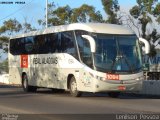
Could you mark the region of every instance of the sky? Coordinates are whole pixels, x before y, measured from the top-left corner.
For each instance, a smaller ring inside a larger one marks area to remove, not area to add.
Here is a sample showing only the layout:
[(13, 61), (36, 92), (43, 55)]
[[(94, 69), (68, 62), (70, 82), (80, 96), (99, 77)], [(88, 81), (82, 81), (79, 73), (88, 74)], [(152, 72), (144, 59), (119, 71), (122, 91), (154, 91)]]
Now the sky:
[[(2, 26), (4, 21), (9, 19), (11, 18), (15, 18), (22, 23), (24, 23), (25, 18), (26, 20), (26, 21), (32, 24), (32, 26), (37, 27), (38, 25), (37, 21), (39, 20), (37, 19), (44, 19), (45, 13), (45, 1), (47, 0), (0, 0), (0, 26)], [(63, 6), (68, 5), (72, 8), (80, 7), (83, 3), (94, 6), (95, 8), (101, 12), (104, 18), (106, 18), (107, 17), (103, 9), (103, 7), (101, 1), (102, 0), (48, 0), (49, 3), (55, 2), (56, 6)], [(127, 12), (132, 6), (136, 5), (136, 0), (119, 0), (119, 3), (121, 7), (121, 10)], [(13, 2), (13, 4), (2, 4), (2, 2)], [(18, 4), (14, 2), (22, 2), (22, 3), (22, 4)], [(23, 4), (23, 3), (24, 2), (26, 3)]]

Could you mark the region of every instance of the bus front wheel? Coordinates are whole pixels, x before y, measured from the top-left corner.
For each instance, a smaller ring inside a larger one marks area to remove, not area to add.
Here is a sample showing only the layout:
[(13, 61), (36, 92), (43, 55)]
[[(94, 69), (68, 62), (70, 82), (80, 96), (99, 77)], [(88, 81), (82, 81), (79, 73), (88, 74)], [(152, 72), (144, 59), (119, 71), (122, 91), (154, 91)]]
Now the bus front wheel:
[(77, 84), (75, 78), (76, 77), (72, 77), (70, 81), (69, 87), (70, 91), (70, 94), (75, 97), (80, 97), (82, 94), (82, 92), (78, 91), (77, 88)]
[(33, 86), (29, 86), (28, 81), (27, 75), (23, 75), (22, 78), (22, 86), (24, 91), (27, 92), (36, 92), (37, 88), (38, 87)]

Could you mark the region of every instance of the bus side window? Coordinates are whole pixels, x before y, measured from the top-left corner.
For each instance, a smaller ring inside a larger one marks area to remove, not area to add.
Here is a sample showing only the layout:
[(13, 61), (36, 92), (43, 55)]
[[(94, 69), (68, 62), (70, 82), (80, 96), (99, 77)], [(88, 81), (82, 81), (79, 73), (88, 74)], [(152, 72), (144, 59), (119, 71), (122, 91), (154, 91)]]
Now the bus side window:
[(16, 49), (16, 44), (17, 40), (16, 39), (12, 39), (11, 41), (10, 39), (10, 49), (9, 49), (11, 54), (16, 55), (16, 51), (15, 47)]
[(72, 31), (68, 31), (66, 32), (62, 32), (61, 35), (61, 51), (65, 53), (67, 53), (75, 57), (77, 57), (76, 52), (75, 46), (74, 43), (74, 39), (73, 32)]
[(57, 46), (58, 38), (58, 34), (57, 33), (53, 33), (51, 34), (47, 34), (46, 37), (46, 43), (45, 44), (47, 50), (48, 48), (48, 53), (53, 53), (57, 52)]
[(15, 47), (16, 43), (16, 39), (11, 39), (10, 42), (10, 49), (9, 49), (11, 54), (15, 55), (16, 53), (15, 54), (16, 48), (15, 50), (16, 46)]
[(23, 51), (25, 51), (24, 48), (25, 43), (24, 42), (24, 38), (20, 38), (16, 39), (10, 40), (10, 53), (14, 55), (18, 55), (26, 53)]
[(57, 53), (61, 53), (62, 52), (61, 49), (61, 33), (58, 33), (57, 35), (56, 44), (55, 42), (56, 47), (55, 45), (56, 49), (55, 52)]
[[(34, 52), (34, 37), (26, 37), (25, 40), (25, 45), (23, 49), (24, 49), (26, 50), (22, 53), (25, 54), (23, 53), (28, 54), (33, 54)], [(22, 42), (21, 43), (22, 45)]]
[(45, 49), (46, 51), (45, 46), (45, 35), (40, 35), (36, 36), (34, 40), (35, 41), (34, 45), (35, 43), (35, 50), (36, 52), (34, 53), (38, 54), (42, 54), (46, 52)]

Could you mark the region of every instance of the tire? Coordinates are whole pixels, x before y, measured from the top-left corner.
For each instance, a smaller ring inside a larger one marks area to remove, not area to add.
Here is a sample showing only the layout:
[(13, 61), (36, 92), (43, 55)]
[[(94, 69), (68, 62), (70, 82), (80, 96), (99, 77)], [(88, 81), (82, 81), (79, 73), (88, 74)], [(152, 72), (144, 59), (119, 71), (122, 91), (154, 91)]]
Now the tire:
[(33, 86), (29, 86), (28, 84), (28, 80), (27, 75), (23, 75), (22, 78), (22, 85), (24, 92), (36, 92), (37, 88), (38, 87)]
[(120, 94), (120, 92), (108, 92), (108, 95), (113, 98), (118, 98)]
[(77, 84), (75, 78), (76, 77), (72, 77), (70, 81), (69, 86), (70, 94), (74, 97), (80, 97), (82, 94), (82, 92), (78, 91), (77, 88)]

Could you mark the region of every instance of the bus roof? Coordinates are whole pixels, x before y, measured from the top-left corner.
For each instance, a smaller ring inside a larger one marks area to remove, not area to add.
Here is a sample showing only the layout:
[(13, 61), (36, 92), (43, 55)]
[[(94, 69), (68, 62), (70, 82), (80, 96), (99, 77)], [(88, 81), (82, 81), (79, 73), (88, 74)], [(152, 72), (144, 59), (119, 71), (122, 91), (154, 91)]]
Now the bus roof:
[(123, 34), (127, 35), (136, 34), (128, 28), (121, 25), (110, 24), (102, 23), (72, 23), (74, 24), (65, 25), (55, 26), (47, 28), (42, 30), (34, 31), (27, 33), (17, 35), (13, 37), (11, 37), (11, 39), (24, 37), (31, 36), (39, 35), (44, 34), (54, 33), (66, 31), (77, 30), (82, 30), (90, 32), (98, 33), (115, 34), (119, 34), (119, 35)]

